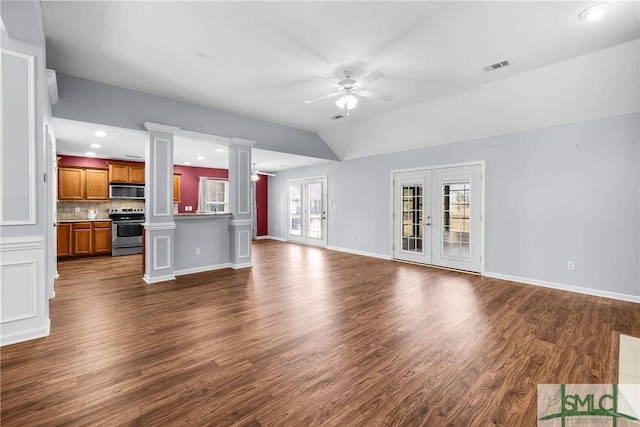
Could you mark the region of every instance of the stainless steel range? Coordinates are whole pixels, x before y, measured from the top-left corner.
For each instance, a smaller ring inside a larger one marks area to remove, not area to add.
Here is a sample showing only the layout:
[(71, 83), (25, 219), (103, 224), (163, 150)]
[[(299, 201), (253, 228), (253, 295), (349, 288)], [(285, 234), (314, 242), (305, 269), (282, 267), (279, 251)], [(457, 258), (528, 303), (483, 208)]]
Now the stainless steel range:
[(142, 253), (143, 235), (143, 224), (145, 220), (145, 212), (144, 208), (110, 208), (109, 215), (112, 222), (112, 256), (118, 256)]

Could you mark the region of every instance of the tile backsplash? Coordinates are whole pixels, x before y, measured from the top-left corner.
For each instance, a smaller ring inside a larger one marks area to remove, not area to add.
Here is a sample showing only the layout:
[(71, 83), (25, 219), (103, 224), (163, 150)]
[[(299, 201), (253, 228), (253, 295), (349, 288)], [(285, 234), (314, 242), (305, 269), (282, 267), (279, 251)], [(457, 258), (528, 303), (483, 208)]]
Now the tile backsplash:
[[(109, 219), (109, 208), (116, 208), (128, 207), (135, 208), (144, 208), (146, 203), (142, 200), (114, 200), (107, 202), (90, 202), (86, 201), (70, 202), (57, 202), (57, 220), (72, 220), (87, 219), (87, 210), (90, 206), (96, 209), (96, 219)], [(76, 208), (78, 208), (80, 212), (76, 213)]]

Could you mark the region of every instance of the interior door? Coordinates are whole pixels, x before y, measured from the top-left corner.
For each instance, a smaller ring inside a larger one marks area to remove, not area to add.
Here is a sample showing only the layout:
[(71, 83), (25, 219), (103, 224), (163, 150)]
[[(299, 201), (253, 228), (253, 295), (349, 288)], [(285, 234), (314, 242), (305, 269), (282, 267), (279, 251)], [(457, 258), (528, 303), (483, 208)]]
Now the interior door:
[(482, 235), (481, 228), (482, 202), (481, 165), (427, 169), (416, 171), (395, 173), (393, 180), (394, 204), (393, 213), (394, 235), (393, 255), (395, 259), (477, 272), (482, 270)]
[(431, 264), (431, 235), (429, 231), (431, 211), (431, 171), (425, 170), (413, 172), (402, 172), (394, 174), (394, 258), (396, 259), (427, 264)]
[(327, 242), (327, 217), (326, 213), (327, 199), (327, 181), (325, 177), (288, 181), (287, 185), (288, 203), (288, 227), (287, 238), (289, 241), (311, 245), (320, 246), (326, 246)]

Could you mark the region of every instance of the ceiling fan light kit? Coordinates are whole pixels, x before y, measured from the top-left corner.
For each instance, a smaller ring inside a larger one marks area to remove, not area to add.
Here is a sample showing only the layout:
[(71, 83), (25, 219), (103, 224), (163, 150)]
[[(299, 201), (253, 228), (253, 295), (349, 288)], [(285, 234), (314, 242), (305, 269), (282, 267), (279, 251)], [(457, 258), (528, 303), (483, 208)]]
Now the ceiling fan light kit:
[(358, 97), (362, 97), (386, 101), (390, 101), (394, 98), (391, 96), (366, 90), (362, 90), (363, 86), (384, 77), (384, 73), (380, 71), (375, 71), (371, 73), (359, 80), (355, 80), (351, 78), (352, 74), (351, 70), (348, 69), (343, 71), (345, 79), (337, 82), (321, 77), (316, 77), (326, 81), (337, 90), (335, 92), (304, 101), (304, 103), (311, 103), (325, 99), (341, 96), (336, 102), (336, 105), (347, 112), (348, 117), (349, 111), (357, 107)]
[(336, 104), (339, 108), (344, 109), (350, 110), (356, 108), (357, 102), (358, 102), (357, 98), (350, 94), (349, 94), (339, 98), (336, 102)]

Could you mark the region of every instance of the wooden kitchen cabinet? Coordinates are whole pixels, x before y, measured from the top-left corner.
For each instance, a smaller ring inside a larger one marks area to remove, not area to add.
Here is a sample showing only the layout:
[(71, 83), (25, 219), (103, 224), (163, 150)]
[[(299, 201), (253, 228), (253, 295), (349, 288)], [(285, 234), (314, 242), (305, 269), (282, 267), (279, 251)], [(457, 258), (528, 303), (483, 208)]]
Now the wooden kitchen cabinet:
[(84, 200), (85, 174), (84, 169), (80, 168), (76, 168), (58, 167), (58, 200)]
[(64, 257), (73, 257), (89, 255), (110, 254), (112, 249), (111, 244), (111, 221), (80, 221), (82, 222), (58, 223), (57, 228), (57, 256), (61, 258)]
[(85, 169), (85, 200), (109, 200), (109, 191), (108, 170), (92, 169)]
[(126, 163), (108, 162), (109, 174), (109, 182), (143, 184), (145, 183), (145, 164), (132, 164)]
[(129, 165), (129, 178), (131, 183), (140, 184), (145, 184), (145, 165), (144, 164), (140, 165)]
[(109, 201), (108, 171), (105, 169), (81, 168), (73, 167), (58, 167), (58, 200), (73, 200), (80, 201), (84, 200), (91, 201)]
[(129, 167), (123, 164), (118, 164), (108, 163), (109, 179), (110, 182), (125, 182), (123, 183), (129, 182)]
[(176, 203), (180, 203), (181, 201), (180, 191), (181, 183), (181, 178), (179, 174), (174, 174), (173, 177), (173, 202)]
[(77, 222), (72, 224), (72, 256), (85, 255), (90, 255), (92, 252), (92, 235), (91, 222)]
[(92, 254), (106, 254), (111, 253), (111, 222), (107, 221), (96, 221), (91, 223), (92, 227), (92, 237), (93, 249)]
[(72, 223), (58, 223), (57, 226), (57, 257), (68, 257), (72, 255)]

